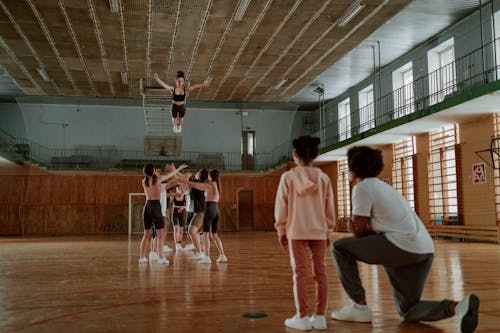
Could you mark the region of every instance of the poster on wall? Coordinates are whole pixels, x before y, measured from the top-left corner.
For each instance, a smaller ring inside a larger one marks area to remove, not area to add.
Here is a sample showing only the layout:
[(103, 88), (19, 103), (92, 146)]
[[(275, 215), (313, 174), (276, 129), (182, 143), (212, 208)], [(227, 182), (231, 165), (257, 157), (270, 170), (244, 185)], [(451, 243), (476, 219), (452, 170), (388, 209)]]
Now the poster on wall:
[(473, 184), (482, 184), (486, 183), (486, 171), (485, 164), (483, 163), (478, 163), (473, 165), (472, 172), (472, 176)]

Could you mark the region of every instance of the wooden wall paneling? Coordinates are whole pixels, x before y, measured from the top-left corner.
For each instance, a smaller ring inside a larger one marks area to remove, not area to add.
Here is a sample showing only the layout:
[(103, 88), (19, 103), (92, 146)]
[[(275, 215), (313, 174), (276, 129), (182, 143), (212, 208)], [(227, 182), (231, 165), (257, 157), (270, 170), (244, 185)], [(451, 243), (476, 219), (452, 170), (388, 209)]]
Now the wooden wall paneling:
[(44, 224), (43, 207), (38, 205), (24, 204), (20, 206), (20, 211), (21, 217), (20, 221), (25, 235), (39, 235), (44, 234), (45, 228)]
[(82, 190), (84, 194), (84, 204), (91, 205), (96, 204), (96, 186), (98, 183), (97, 177), (93, 176), (92, 177), (86, 176), (79, 176), (83, 178), (82, 179), (83, 183)]
[(19, 205), (15, 204), (0, 204), (0, 236), (8, 236), (21, 235), (21, 230), (19, 218)]

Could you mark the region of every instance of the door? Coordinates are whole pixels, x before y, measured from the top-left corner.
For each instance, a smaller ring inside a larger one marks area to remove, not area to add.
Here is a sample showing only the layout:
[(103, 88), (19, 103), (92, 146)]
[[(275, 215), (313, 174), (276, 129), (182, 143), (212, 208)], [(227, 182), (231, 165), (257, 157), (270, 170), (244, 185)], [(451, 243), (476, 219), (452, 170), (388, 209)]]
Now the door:
[(242, 166), (244, 170), (254, 170), (254, 161), (255, 139), (255, 131), (243, 131), (242, 136)]
[(253, 190), (245, 189), (237, 190), (237, 210), (238, 226), (238, 230), (244, 232), (253, 231)]

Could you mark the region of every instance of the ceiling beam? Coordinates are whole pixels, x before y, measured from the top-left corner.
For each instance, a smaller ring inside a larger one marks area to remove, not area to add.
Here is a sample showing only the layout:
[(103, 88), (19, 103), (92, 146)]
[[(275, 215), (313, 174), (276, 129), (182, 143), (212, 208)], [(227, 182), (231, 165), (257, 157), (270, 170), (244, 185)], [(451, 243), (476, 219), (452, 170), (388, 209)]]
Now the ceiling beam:
[(302, 0), (296, 0), (292, 8), (287, 13), (286, 17), (282, 18), (280, 23), (273, 33), (268, 39), (266, 45), (261, 49), (259, 53), (254, 59), (252, 63), (247, 70), (243, 76), (234, 87), (230, 93), (229, 97), (226, 100), (232, 99), (237, 90), (240, 86), (247, 78), (249, 74), (261, 58), (271, 45), (276, 37), (282, 30), (302, 2)]
[[(38, 94), (46, 94), (46, 93), (37, 82), (26, 68), (23, 63), (19, 60), (15, 54), (5, 42), (1, 36), (0, 37), (0, 46), (4, 49), (14, 62), (20, 69), (26, 77), (30, 80), (34, 87), (37, 91)], [(13, 77), (12, 78), (16, 83), (23, 91), (26, 95), (31, 93), (27, 90), (28, 88), (22, 86), (17, 83)]]
[(268, 0), (253, 25), (251, 29), (245, 38), (237, 53), (233, 58), (231, 63), (225, 73), (211, 99), (216, 99), (222, 87), (229, 76), (233, 70), (236, 63), (239, 59), (249, 42), (251, 38), (257, 29), (270, 7), (273, 0)]
[(179, 21), (181, 9), (182, 0), (178, 0), (178, 2), (176, 16), (170, 47), (168, 62), (167, 67), (165, 74), (165, 80), (168, 80), (168, 78), (170, 74), (170, 70), (173, 59), (176, 38), (179, 25)]
[(93, 23), (94, 31), (98, 44), (99, 49), (101, 54), (101, 61), (104, 69), (111, 94), (113, 97), (116, 95), (113, 83), (108, 64), (107, 59), (106, 53), (99, 20), (97, 16), (95, 6), (93, 0), (87, 0), (89, 11), (90, 16)]
[(68, 27), (74, 45), (86, 76), (91, 89), (94, 96), (97, 96), (98, 94), (95, 88), (94, 82), (92, 77), (87, 66), (85, 59), (82, 53), (79, 41), (73, 27), (71, 20), (68, 15), (65, 8), (64, 0), (58, 0), (59, 7)]
[(152, 0), (148, 0), (147, 5), (147, 23), (146, 28), (147, 26), (146, 35), (147, 35), (146, 50), (145, 57), (146, 55), (145, 68), (145, 73), (146, 85), (149, 86), (151, 85), (151, 55), (152, 33), (153, 20), (152, 5)]
[[(0, 6), (9, 19), (11, 23), (32, 54), (35, 59), (37, 63), (39, 68), (48, 69), (43, 62), (27, 37), (21, 28), (17, 23), (15, 19), (4, 3), (0, 0)], [(51, 79), (50, 81), (52, 84), (58, 95), (62, 95), (61, 91), (55, 82)]]
[(52, 35), (45, 22), (45, 21), (38, 11), (35, 5), (32, 0), (26, 0), (28, 4), (31, 8), (45, 36), (55, 55), (60, 67), (64, 72), (74, 91), (78, 95), (82, 95), (66, 65), (64, 58), (60, 54)]
[(128, 51), (126, 38), (124, 17), (123, 4), (121, 0), (118, 0), (120, 20), (120, 28), (122, 36), (122, 44), (124, 55), (125, 72), (127, 73), (128, 79), (128, 83), (129, 97), (132, 97), (132, 88), (130, 72), (129, 67)]
[(278, 58), (271, 64), (263, 75), (261, 75), (257, 82), (252, 86), (248, 93), (244, 96), (243, 101), (247, 101), (248, 99), (255, 90), (265, 79), (271, 72), (281, 61), (285, 57), (295, 44), (299, 40), (301, 39), (303, 35), (309, 28), (323, 13), (327, 7), (328, 7), (332, 0), (329, 0), (324, 2), (322, 6), (311, 18), (302, 28), (301, 30), (282, 52), (280, 54)]
[[(234, 23), (234, 18), (239, 7), (237, 3), (230, 18), (220, 39), (209, 64), (208, 70), (207, 70), (206, 74), (206, 78), (210, 77), (212, 72), (212, 71), (215, 61), (220, 53), (221, 49), (222, 51), (222, 46), (227, 38), (232, 27), (233, 21)], [(197, 91), (196, 99), (198, 98), (202, 91), (201, 92), (201, 89)]]
[(289, 89), (299, 82), (312, 70), (317, 66), (322, 63), (327, 56), (328, 56), (342, 44), (362, 26), (375, 16), (379, 11), (389, 3), (389, 0), (385, 0), (373, 10), (357, 24), (346, 34), (335, 44), (330, 48), (307, 69), (281, 92), (278, 96), (283, 96)]
[(190, 61), (187, 72), (187, 76), (189, 79), (192, 69), (197, 53), (206, 25), (209, 16), (213, 1), (209, 0), (206, 7), (203, 19), (198, 30), (198, 32), (195, 44), (192, 53)]

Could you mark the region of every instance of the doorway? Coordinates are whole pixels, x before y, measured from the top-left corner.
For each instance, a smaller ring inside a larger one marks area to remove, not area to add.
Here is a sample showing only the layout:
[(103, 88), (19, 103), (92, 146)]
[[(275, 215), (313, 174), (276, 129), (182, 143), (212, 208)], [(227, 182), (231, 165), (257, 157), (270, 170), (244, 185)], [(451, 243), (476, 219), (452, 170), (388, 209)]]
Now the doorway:
[(241, 232), (246, 232), (253, 231), (253, 190), (249, 189), (237, 189), (237, 210), (238, 230)]

